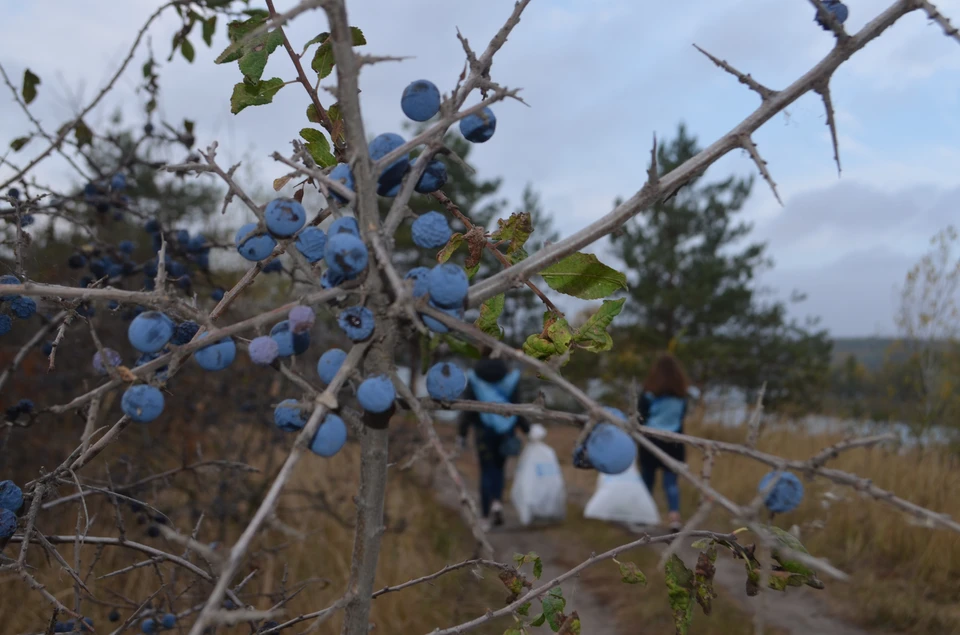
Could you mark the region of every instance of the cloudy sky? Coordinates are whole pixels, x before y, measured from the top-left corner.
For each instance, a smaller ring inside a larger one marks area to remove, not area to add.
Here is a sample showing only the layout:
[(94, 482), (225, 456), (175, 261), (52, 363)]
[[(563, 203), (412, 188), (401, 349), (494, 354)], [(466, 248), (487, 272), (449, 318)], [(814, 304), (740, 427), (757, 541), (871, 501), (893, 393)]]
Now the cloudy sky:
[[(695, 43), (775, 89), (793, 82), (828, 52), (834, 39), (814, 24), (808, 0), (691, 0), (657, 3), (628, 0), (534, 0), (495, 63), (492, 74), (503, 86), (520, 87), (530, 108), (513, 102), (497, 106), (498, 128), (494, 140), (476, 148), (471, 160), (482, 176), (503, 176), (505, 195), (516, 200), (527, 181), (534, 184), (565, 235), (607, 211), (616, 195), (631, 195), (641, 185), (652, 134), (671, 136), (682, 119), (705, 147), (756, 108), (759, 99), (693, 49)], [(835, 335), (891, 334), (895, 289), (935, 232), (954, 220), (960, 185), (960, 81), (960, 47), (918, 13), (908, 16), (840, 69), (832, 84), (840, 134), (842, 177), (838, 178), (821, 103), (810, 95), (765, 125), (755, 138), (778, 184), (785, 206), (781, 208), (761, 181), (742, 215), (755, 223), (755, 236), (766, 241), (777, 266), (761, 280), (786, 299), (795, 287), (809, 294), (795, 315), (819, 315)], [(52, 131), (96, 93), (123, 58), (143, 20), (161, 4), (154, 0), (0, 0), (0, 62), (17, 81), (27, 65), (43, 79), (34, 112)], [(399, 130), (399, 92), (411, 79), (428, 78), (449, 92), (464, 64), (456, 27), (480, 50), (512, 10), (513, 0), (354, 0), (350, 20), (366, 32), (369, 53), (413, 56), (412, 61), (366, 68), (361, 79), (368, 132)], [(198, 121), (198, 143), (219, 140), (224, 157), (255, 159), (266, 183), (280, 173), (265, 157), (275, 149), (285, 150), (304, 123), (305, 94), (294, 85), (284, 88), (271, 106), (229, 114), (229, 95), (240, 74), (234, 65), (215, 66), (211, 61), (225, 45), (222, 24), (211, 52), (195, 36), (198, 54), (192, 67), (178, 56), (163, 69), (162, 117), (175, 122), (187, 117)], [(102, 120), (117, 106), (133, 112), (139, 103), (135, 93), (144, 48), (99, 113)], [(9, 98), (0, 98), (0, 148), (27, 129), (28, 123)], [(849, 0), (848, 30), (857, 30), (889, 5), (885, 0)], [(327, 28), (322, 12), (301, 17), (289, 31), (295, 46)], [(177, 21), (172, 13), (151, 29), (156, 58), (165, 60)], [(754, 173), (753, 164), (738, 151), (711, 168), (710, 177)], [(292, 77), (290, 61), (277, 53), (263, 76)], [(939, 0), (940, 10), (960, 23), (960, 0)], [(48, 178), (67, 177), (66, 168), (51, 161)], [(295, 0), (276, 0), (279, 11), (296, 5)]]

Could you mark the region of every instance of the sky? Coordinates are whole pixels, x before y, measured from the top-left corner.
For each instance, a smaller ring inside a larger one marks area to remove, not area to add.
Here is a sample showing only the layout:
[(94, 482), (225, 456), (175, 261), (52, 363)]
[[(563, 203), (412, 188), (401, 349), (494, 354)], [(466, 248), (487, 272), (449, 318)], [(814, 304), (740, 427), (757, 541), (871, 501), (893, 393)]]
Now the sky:
[[(816, 64), (833, 47), (833, 36), (815, 25), (809, 0), (688, 0), (664, 4), (623, 0), (533, 0), (491, 68), (499, 84), (521, 89), (526, 105), (511, 101), (497, 106), (498, 129), (492, 141), (475, 147), (470, 161), (482, 177), (503, 177), (502, 194), (516, 203), (526, 183), (534, 185), (563, 236), (609, 211), (616, 196), (630, 196), (642, 185), (652, 136), (671, 138), (681, 120), (705, 147), (740, 122), (759, 104), (759, 98), (696, 51), (694, 43), (774, 89), (788, 85)], [(837, 337), (893, 334), (896, 291), (908, 269), (926, 252), (931, 236), (953, 221), (960, 187), (960, 45), (915, 11), (841, 67), (831, 83), (839, 130), (842, 174), (838, 176), (821, 101), (809, 94), (763, 126), (754, 137), (777, 183), (784, 206), (780, 206), (761, 180), (740, 216), (754, 224), (753, 238), (765, 241), (776, 265), (759, 282), (783, 300), (798, 288), (808, 299), (790, 309), (797, 319), (814, 314)], [(162, 3), (152, 0), (42, 0), (0, 0), (0, 62), (18, 83), (26, 66), (43, 79), (32, 112), (52, 131), (94, 96), (122, 61), (143, 21)], [(399, 96), (408, 82), (425, 77), (449, 93), (464, 65), (457, 29), (480, 51), (513, 9), (513, 0), (356, 0), (348, 3), (350, 22), (365, 31), (368, 54), (411, 56), (407, 61), (366, 67), (360, 77), (367, 134), (400, 130)], [(162, 66), (161, 116), (170, 121), (196, 120), (199, 146), (218, 140), (224, 162), (243, 159), (267, 184), (283, 172), (267, 156), (276, 149), (285, 152), (304, 124), (305, 93), (294, 84), (281, 90), (272, 105), (229, 114), (229, 95), (240, 76), (235, 64), (217, 66), (211, 62), (227, 44), (221, 25), (211, 50), (195, 34), (196, 61), (190, 66), (178, 55), (167, 64), (171, 37), (179, 23), (171, 12), (152, 27), (149, 42)], [(105, 121), (116, 107), (134, 114), (142, 99), (134, 93), (147, 48), (143, 48), (91, 122)], [(0, 149), (30, 126), (10, 97), (0, 97)], [(295, 48), (328, 27), (323, 13), (317, 10), (300, 17), (288, 30)], [(885, 0), (849, 0), (848, 31), (855, 32), (889, 5)], [(707, 178), (755, 174), (754, 164), (738, 150), (712, 166)], [(272, 57), (263, 77), (293, 77), (290, 61), (279, 51)], [(69, 178), (67, 166), (51, 160), (42, 174), (52, 180)], [(960, 0), (939, 0), (937, 7), (960, 23)], [(295, 0), (276, 0), (280, 12), (295, 5)], [(605, 244), (592, 249), (604, 259)]]

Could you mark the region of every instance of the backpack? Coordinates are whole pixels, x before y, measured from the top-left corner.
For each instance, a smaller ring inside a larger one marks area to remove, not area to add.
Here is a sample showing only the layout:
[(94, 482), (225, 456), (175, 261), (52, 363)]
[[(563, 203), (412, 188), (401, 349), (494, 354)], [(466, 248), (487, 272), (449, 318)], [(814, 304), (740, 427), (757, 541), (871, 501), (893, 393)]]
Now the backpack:
[[(518, 384), (521, 373), (517, 368), (509, 373), (496, 383), (487, 382), (479, 378), (472, 370), (468, 372), (468, 380), (475, 397), (479, 402), (508, 404)], [(516, 415), (506, 416), (494, 413), (480, 412), (479, 417), (484, 426), (501, 435), (511, 432), (518, 419)]]

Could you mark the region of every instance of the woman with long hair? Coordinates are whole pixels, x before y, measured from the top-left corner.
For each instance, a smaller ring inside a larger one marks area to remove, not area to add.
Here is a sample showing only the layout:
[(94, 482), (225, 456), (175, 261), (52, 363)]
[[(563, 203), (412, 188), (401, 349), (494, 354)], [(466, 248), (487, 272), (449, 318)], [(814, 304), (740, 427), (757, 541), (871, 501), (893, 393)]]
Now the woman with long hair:
[[(644, 381), (642, 393), (639, 400), (639, 411), (642, 425), (659, 430), (682, 433), (684, 420), (687, 412), (687, 400), (690, 389), (690, 383), (679, 360), (670, 353), (664, 353), (657, 358)], [(681, 528), (680, 495), (677, 474), (671, 470), (652, 452), (640, 446), (638, 456), (643, 480), (652, 495), (658, 470), (662, 472), (663, 488), (666, 495), (669, 510), (668, 519), (670, 530), (677, 531)], [(685, 462), (685, 445), (651, 437), (651, 442), (676, 461)]]

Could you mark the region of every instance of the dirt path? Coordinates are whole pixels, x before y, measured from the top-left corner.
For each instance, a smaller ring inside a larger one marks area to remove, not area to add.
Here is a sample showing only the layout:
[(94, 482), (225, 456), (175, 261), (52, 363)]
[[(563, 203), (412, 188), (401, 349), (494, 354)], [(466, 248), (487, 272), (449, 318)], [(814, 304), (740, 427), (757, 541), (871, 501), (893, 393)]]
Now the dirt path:
[[(742, 564), (728, 558), (721, 558), (717, 563), (716, 581), (745, 612), (761, 619), (765, 626), (778, 628), (792, 635), (874, 635), (869, 631), (847, 624), (830, 614), (825, 599), (816, 595), (817, 591), (805, 588), (789, 588), (789, 599), (778, 597), (765, 598), (765, 593), (753, 598), (745, 596), (744, 587), (745, 577)], [(542, 558), (544, 569), (541, 579), (548, 580), (565, 572), (567, 568), (557, 565), (562, 551), (541, 529), (521, 527), (511, 505), (507, 503), (505, 507), (505, 525), (488, 533), (498, 560), (509, 561), (515, 553), (537, 552)], [(575, 606), (583, 624), (590, 624), (589, 635), (632, 635), (633, 631), (625, 625), (616, 625), (610, 613), (596, 597), (576, 577), (564, 583), (564, 594), (571, 606)], [(459, 499), (445, 475), (438, 475), (435, 484), (440, 502), (452, 508), (457, 508)], [(581, 509), (592, 493), (569, 487), (568, 499)], [(684, 546), (678, 554), (688, 563), (696, 560), (697, 550)]]

